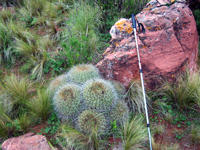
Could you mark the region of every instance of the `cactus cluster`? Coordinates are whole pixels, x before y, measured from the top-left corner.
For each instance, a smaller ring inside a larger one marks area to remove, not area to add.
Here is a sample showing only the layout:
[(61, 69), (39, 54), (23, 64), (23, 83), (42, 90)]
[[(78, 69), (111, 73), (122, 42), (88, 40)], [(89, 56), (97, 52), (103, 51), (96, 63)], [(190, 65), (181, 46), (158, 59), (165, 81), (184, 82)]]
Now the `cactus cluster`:
[(119, 124), (119, 122), (127, 120), (129, 115), (128, 107), (126, 103), (122, 101), (119, 95), (123, 95), (125, 92), (125, 88), (120, 84), (116, 82), (112, 82), (107, 80), (105, 80), (100, 77), (98, 69), (94, 66), (89, 64), (84, 64), (86, 65), (81, 65), (75, 66), (69, 70), (69, 72), (65, 74), (58, 77), (52, 81), (49, 88), (53, 95), (52, 99), (55, 111), (62, 120), (66, 120), (72, 122), (75, 126), (78, 129), (82, 132), (86, 134), (90, 134), (93, 130), (97, 130), (98, 133), (106, 131), (110, 126), (110, 121), (116, 120)]

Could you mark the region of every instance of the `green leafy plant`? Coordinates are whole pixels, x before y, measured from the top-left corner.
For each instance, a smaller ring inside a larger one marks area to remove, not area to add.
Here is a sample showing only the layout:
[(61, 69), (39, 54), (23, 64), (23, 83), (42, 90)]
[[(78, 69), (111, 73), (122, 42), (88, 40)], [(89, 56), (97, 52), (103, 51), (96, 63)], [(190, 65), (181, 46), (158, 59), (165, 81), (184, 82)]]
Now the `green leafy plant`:
[(176, 138), (179, 140), (185, 135), (183, 134), (178, 133), (177, 135), (176, 133)]

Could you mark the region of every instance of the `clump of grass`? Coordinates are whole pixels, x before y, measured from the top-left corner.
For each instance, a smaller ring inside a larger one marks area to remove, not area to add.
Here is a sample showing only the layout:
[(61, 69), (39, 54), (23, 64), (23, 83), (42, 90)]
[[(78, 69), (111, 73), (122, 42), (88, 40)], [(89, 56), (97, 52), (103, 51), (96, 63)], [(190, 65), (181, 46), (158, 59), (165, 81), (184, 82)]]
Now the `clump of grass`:
[(83, 150), (89, 149), (91, 150), (95, 150), (99, 149), (103, 147), (102, 142), (99, 138), (99, 135), (98, 135), (96, 130), (92, 130), (94, 131), (90, 134), (86, 135), (82, 133), (68, 125), (64, 124), (60, 127), (59, 131), (56, 136), (58, 140), (62, 138), (62, 143), (65, 143), (65, 140), (67, 144), (64, 146), (63, 146), (60, 141), (60, 146), (64, 148), (65, 149), (74, 149), (72, 148)]
[[(138, 112), (136, 111), (140, 112), (138, 113), (145, 112), (145, 105), (143, 99), (143, 94), (141, 86), (139, 82), (140, 81), (134, 80), (133, 79), (130, 83), (129, 89), (128, 90), (126, 94), (127, 100), (127, 101), (129, 105), (132, 110), (132, 112)], [(147, 102), (149, 107), (151, 107), (150, 103), (149, 103), (150, 101), (147, 95), (146, 96)]]
[(165, 128), (165, 126), (161, 124), (157, 125), (159, 124), (157, 124), (153, 126), (153, 130), (154, 134), (162, 134), (164, 132)]
[[(7, 114), (7, 110), (6, 110), (7, 108), (1, 104), (0, 105), (0, 138), (7, 139), (7, 138), (12, 136), (12, 135), (15, 130), (15, 125), (13, 121)], [(9, 124), (10, 126), (7, 125)]]
[(168, 123), (172, 123), (173, 119), (173, 117), (171, 113), (167, 112), (165, 115), (165, 118)]
[(27, 105), (31, 113), (35, 116), (42, 119), (42, 120), (46, 121), (52, 112), (53, 108), (52, 109), (52, 105), (49, 95), (49, 91), (48, 91), (44, 89), (39, 89), (37, 92), (37, 97), (32, 100), (28, 102), (27, 101)]
[(100, 45), (99, 38), (97, 34), (98, 33), (97, 29), (100, 24), (101, 14), (100, 9), (96, 6), (92, 6), (85, 2), (75, 2), (73, 8), (69, 10), (69, 20), (71, 21), (67, 21), (65, 30), (63, 32), (63, 36), (61, 37), (65, 40), (63, 40), (62, 45), (64, 49), (64, 53), (63, 53), (67, 58), (68, 66), (72, 66), (80, 62), (86, 63), (87, 62), (91, 62), (93, 54), (97, 51)]
[(177, 143), (176, 143), (169, 145), (165, 145), (162, 143), (155, 143), (155, 140), (152, 136), (152, 141), (151, 139), (152, 143), (152, 149), (155, 150), (179, 150), (180, 148), (179, 144)]
[(12, 14), (11, 11), (7, 9), (3, 9), (0, 13), (0, 15), (1, 21), (5, 23), (14, 16), (13, 12)]
[(198, 74), (199, 73), (189, 73), (188, 69), (186, 72), (182, 74), (177, 78), (177, 82), (173, 83), (171, 83), (167, 81), (164, 82), (161, 89), (160, 90), (160, 95), (164, 96), (167, 98), (168, 102), (175, 103), (175, 106), (180, 109), (182, 110), (184, 109), (193, 108), (194, 104), (196, 104), (198, 100), (199, 101), (200, 101), (199, 97), (199, 93), (198, 91), (200, 83), (200, 78)]
[(191, 129), (190, 135), (191, 137), (192, 143), (196, 143), (194, 144), (199, 143), (200, 143), (200, 127), (198, 126), (194, 126), (196, 125), (192, 124)]
[(17, 116), (21, 110), (22, 111), (25, 107), (27, 102), (30, 98), (31, 96), (30, 92), (32, 89), (32, 83), (31, 81), (26, 78), (28, 77), (20, 78), (19, 76), (15, 76), (14, 74), (9, 75), (11, 76), (6, 76), (1, 84), (2, 90), (9, 95), (10, 95), (10, 99), (8, 100), (12, 101), (13, 106), (12, 111), (14, 116)]
[(20, 130), (24, 132), (27, 132), (28, 130), (28, 129), (33, 121), (33, 117), (29, 115), (26, 113), (23, 114), (19, 116), (19, 120), (18, 118), (17, 120), (20, 126)]
[(148, 140), (147, 132), (146, 128), (143, 123), (143, 118), (139, 116), (135, 116), (132, 120), (129, 121), (124, 124), (120, 131), (122, 138), (122, 139), (124, 143), (124, 149), (127, 150), (139, 148), (146, 140)]

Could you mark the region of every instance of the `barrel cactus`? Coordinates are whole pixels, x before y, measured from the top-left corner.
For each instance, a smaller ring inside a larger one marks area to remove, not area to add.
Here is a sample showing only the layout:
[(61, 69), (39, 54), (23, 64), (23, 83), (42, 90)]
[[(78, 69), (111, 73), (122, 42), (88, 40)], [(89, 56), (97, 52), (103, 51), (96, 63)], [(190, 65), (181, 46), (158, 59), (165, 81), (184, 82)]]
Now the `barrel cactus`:
[(54, 108), (58, 115), (62, 120), (68, 120), (73, 119), (77, 115), (80, 110), (81, 112), (82, 100), (81, 91), (80, 86), (72, 83), (68, 83), (70, 84), (66, 84), (60, 87), (53, 98), (53, 102)]
[(93, 110), (86, 110), (84, 111), (78, 116), (77, 125), (80, 131), (87, 134), (91, 134), (94, 131), (98, 133), (101, 133), (105, 131), (106, 127), (106, 120), (103, 114), (97, 112)]
[(110, 117), (111, 121), (115, 121), (115, 119), (118, 123), (125, 122), (128, 120), (129, 114), (129, 109), (127, 105), (124, 101), (118, 101), (117, 103), (110, 113)]
[(80, 64), (82, 65), (73, 66), (75, 67), (71, 68), (69, 72), (68, 73), (69, 77), (70, 76), (72, 82), (76, 82), (83, 83), (88, 80), (94, 78), (98, 78), (100, 77), (98, 69), (94, 66), (90, 64)]
[(110, 82), (103, 79), (90, 79), (92, 80), (88, 80), (83, 86), (83, 96), (84, 102), (87, 108), (92, 109), (94, 109), (104, 111), (110, 110), (116, 104), (117, 100), (117, 94), (113, 86)]
[(126, 92), (125, 88), (123, 84), (117, 81), (111, 81), (111, 82), (116, 90), (120, 96), (124, 95)]
[(70, 81), (69, 77), (65, 74), (61, 75), (57, 77), (53, 80), (51, 82), (49, 85), (49, 88), (48, 88), (50, 95), (50, 97), (52, 97), (58, 88), (63, 85)]

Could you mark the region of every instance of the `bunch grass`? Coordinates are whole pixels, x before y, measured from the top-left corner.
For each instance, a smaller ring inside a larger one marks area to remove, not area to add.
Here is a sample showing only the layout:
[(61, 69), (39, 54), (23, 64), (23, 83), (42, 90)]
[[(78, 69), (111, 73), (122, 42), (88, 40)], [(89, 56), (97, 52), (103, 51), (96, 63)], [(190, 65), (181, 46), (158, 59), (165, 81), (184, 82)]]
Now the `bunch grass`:
[(140, 147), (144, 142), (148, 140), (147, 131), (146, 129), (148, 129), (144, 126), (143, 121), (144, 120), (141, 116), (137, 115), (132, 119), (131, 120), (126, 122), (123, 126), (120, 131), (122, 138), (122, 139), (124, 143), (124, 148), (125, 150), (136, 149)]
[(99, 135), (98, 135), (96, 130), (92, 130), (94, 131), (90, 134), (86, 135), (82, 133), (68, 125), (64, 124), (60, 127), (59, 131), (60, 130), (58, 134), (57, 132), (57, 137), (58, 141), (60, 136), (61, 137), (65, 140), (66, 140), (67, 145), (63, 146), (60, 142), (60, 145), (65, 149), (74, 149), (72, 148), (83, 150), (89, 149), (92, 150), (97, 150), (101, 148), (99, 147), (103, 147), (103, 146), (101, 142), (103, 142), (99, 139)]
[(31, 113), (38, 118), (40, 118), (45, 121), (47, 120), (50, 115), (53, 111), (53, 108), (52, 103), (49, 96), (49, 91), (44, 89), (38, 89), (37, 92), (37, 97), (34, 99), (28, 102), (27, 101), (27, 105)]

